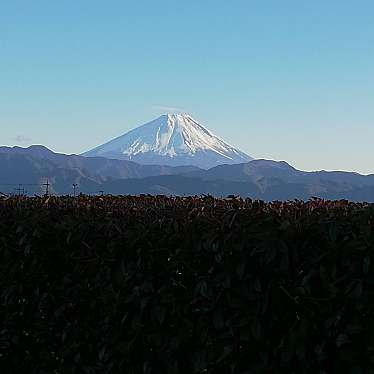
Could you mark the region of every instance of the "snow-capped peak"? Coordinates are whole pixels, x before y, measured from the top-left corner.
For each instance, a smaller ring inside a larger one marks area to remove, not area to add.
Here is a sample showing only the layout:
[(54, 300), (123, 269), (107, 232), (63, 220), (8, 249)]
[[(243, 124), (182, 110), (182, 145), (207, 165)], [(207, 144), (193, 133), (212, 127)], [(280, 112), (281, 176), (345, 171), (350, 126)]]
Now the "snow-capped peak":
[(166, 114), (119, 137), (82, 155), (87, 156), (101, 156), (111, 158), (127, 159), (142, 163), (171, 165), (175, 166), (184, 165), (193, 165), (205, 168), (216, 166), (220, 164), (232, 164), (250, 161), (252, 158), (228, 144), (208, 130), (195, 120), (188, 114), (183, 113), (181, 114)]

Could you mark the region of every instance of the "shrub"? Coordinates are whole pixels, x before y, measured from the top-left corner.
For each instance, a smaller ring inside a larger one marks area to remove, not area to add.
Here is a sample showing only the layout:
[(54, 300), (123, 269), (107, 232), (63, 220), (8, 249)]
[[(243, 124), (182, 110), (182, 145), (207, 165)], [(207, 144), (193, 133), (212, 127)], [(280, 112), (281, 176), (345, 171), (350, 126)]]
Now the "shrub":
[(81, 197), (11, 198), (0, 200), (0, 365), (3, 373), (322, 373), (364, 373), (374, 368), (374, 273), (372, 264), (374, 245), (374, 207), (367, 204), (355, 204), (344, 201), (331, 202), (321, 200), (265, 203), (248, 199), (178, 198), (141, 196), (137, 197)]

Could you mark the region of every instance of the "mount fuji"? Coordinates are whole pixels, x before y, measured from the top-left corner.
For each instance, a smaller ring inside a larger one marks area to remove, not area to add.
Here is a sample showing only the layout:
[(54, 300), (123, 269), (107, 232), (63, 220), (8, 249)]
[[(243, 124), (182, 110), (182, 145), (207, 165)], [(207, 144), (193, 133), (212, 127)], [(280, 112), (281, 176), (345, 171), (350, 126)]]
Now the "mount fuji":
[(254, 159), (250, 156), (228, 144), (205, 128), (188, 114), (165, 114), (154, 120), (130, 131), (123, 135), (93, 149), (81, 155), (87, 157), (103, 157), (112, 159), (129, 160), (142, 164), (176, 166), (183, 166), (187, 165), (196, 166), (203, 169), (208, 169), (220, 165), (245, 163)]

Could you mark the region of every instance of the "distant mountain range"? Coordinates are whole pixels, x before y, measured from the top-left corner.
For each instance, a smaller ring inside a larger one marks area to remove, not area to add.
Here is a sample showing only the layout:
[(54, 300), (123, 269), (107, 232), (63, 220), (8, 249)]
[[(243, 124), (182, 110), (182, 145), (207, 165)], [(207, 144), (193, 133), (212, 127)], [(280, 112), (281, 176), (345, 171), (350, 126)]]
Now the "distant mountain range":
[(44, 187), (40, 185), (48, 179), (51, 184), (52, 192), (59, 194), (72, 194), (72, 183), (77, 183), (79, 187), (78, 191), (84, 193), (96, 193), (100, 191), (113, 194), (164, 194), (187, 195), (210, 194), (216, 196), (238, 195), (255, 199), (272, 200), (308, 199), (313, 196), (329, 199), (347, 199), (355, 201), (363, 201), (374, 202), (374, 175), (364, 176), (356, 173), (340, 172), (307, 172), (299, 171), (283, 161), (255, 160), (238, 164), (217, 166), (206, 170), (193, 166), (180, 166), (142, 165), (131, 161), (111, 159), (100, 157), (87, 157), (55, 153), (42, 146), (32, 146), (28, 148), (14, 147), (0, 147), (0, 192), (5, 193), (13, 192), (19, 183), (30, 193), (43, 193)]
[[(174, 167), (155, 165), (143, 165), (133, 162), (102, 158), (88, 158), (76, 155), (68, 155), (55, 153), (43, 146), (37, 145), (26, 148), (18, 147), (0, 147), (0, 191), (6, 190), (6, 186), (11, 187), (20, 184), (32, 186), (34, 184), (41, 184), (48, 179), (51, 184), (55, 193), (62, 194), (70, 194), (73, 182), (78, 184), (82, 192), (91, 193), (102, 189), (102, 185), (110, 181), (118, 179), (141, 178), (152, 176), (158, 176), (174, 174), (182, 174), (200, 170), (196, 167), (188, 166)], [(34, 190), (40, 192), (38, 188), (28, 187), (28, 190)]]
[(104, 157), (114, 159), (129, 160), (144, 164), (153, 164), (175, 166), (190, 165), (205, 169), (224, 164), (235, 164), (247, 162), (254, 159), (250, 156), (226, 143), (187, 114), (165, 114), (152, 121), (134, 129), (119, 137), (82, 154), (87, 157)]

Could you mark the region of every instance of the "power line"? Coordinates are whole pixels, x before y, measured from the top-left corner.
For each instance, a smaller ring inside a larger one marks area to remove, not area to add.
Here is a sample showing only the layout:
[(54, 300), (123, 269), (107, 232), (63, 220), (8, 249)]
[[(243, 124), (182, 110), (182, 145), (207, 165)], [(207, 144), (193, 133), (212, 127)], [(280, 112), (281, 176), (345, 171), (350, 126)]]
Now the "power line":
[[(21, 183), (17, 182), (13, 183), (0, 183), (0, 186), (5, 187), (14, 187), (4, 192), (2, 194), (6, 196), (16, 195), (19, 196), (31, 194), (39, 194), (44, 188), (44, 196), (51, 196), (52, 194), (51, 189), (52, 185), (47, 178), (44, 183)], [(105, 190), (100, 190), (98, 191), (81, 191), (81, 193), (94, 196), (94, 195), (105, 196)], [(76, 198), (78, 192), (79, 186), (76, 182), (72, 184), (73, 189), (73, 193)], [(61, 195), (57, 193), (56, 195)], [(24, 187), (28, 187), (27, 189)]]
[(27, 186), (41, 186), (43, 185), (39, 183), (39, 184), (22, 183), (16, 182), (18, 183), (0, 183), (0, 186), (20, 186), (18, 185)]

